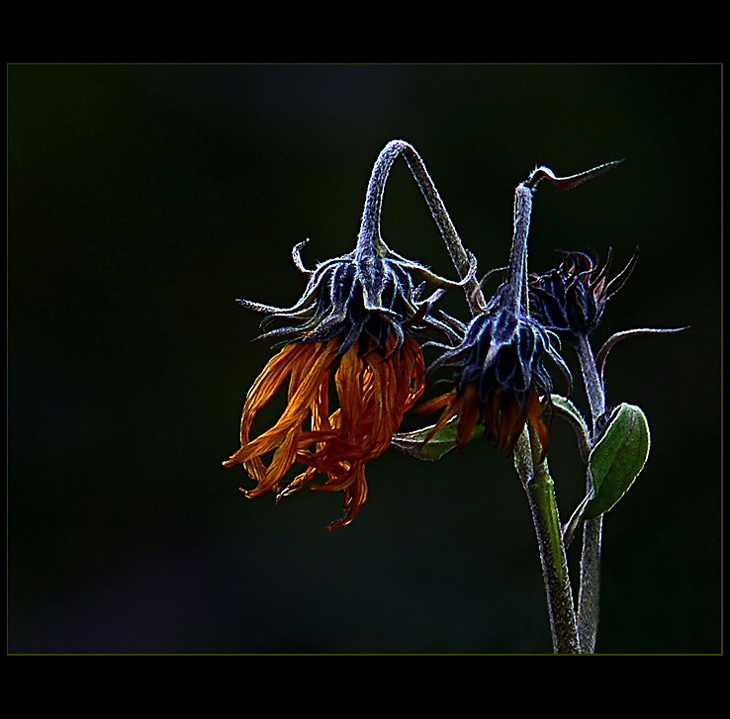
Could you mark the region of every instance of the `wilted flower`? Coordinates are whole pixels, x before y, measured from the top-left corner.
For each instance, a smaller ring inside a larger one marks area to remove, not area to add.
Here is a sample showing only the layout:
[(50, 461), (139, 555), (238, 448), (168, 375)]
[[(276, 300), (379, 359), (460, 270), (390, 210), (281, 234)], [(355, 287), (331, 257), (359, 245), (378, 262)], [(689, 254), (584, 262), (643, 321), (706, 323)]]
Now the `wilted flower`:
[(552, 389), (552, 381), (544, 365), (544, 357), (550, 357), (570, 381), (570, 372), (553, 345), (550, 335), (538, 322), (513, 306), (509, 284), (503, 284), (491, 300), (485, 312), (475, 317), (466, 329), (464, 337), (459, 345), (444, 352), (429, 368), (429, 372), (445, 367), (458, 367), (454, 390), (423, 404), (418, 410), (419, 414), (444, 409), (426, 442), (454, 416), (458, 417), (456, 440), (462, 450), (470, 439), (477, 425), (484, 427), (484, 434), (502, 453), (511, 453), (527, 421), (538, 434), (544, 456), (547, 446), (547, 429), (542, 417)]
[[(365, 464), (386, 451), (404, 416), (426, 388), (422, 351), (413, 334), (439, 322), (428, 316), (428, 301), (421, 302), (403, 261), (372, 256), (367, 283), (363, 281), (363, 264), (355, 252), (323, 263), (312, 274), (302, 299), (290, 309), (279, 309), (240, 300), (244, 307), (270, 313), (265, 322), (278, 318), (291, 323), (260, 336), (286, 338), (286, 344), (266, 366), (247, 395), (241, 421), (241, 448), (223, 464), (229, 468), (241, 463), (258, 485), (244, 494), (253, 498), (273, 489), (279, 499), (306, 485), (322, 491), (345, 491), (345, 516), (330, 526), (349, 524), (366, 498)], [(276, 425), (253, 440), (249, 432), (256, 415), (289, 377), (288, 405)], [(295, 462), (307, 468), (287, 485), (283, 478)], [(330, 408), (330, 380), (333, 376), (338, 408)], [(273, 451), (272, 459), (266, 467), (263, 456)], [(326, 478), (321, 483), (310, 483), (320, 474)]]
[(427, 438), (426, 443), (453, 417), (457, 417), (456, 445), (463, 448), (469, 440), (477, 425), (483, 426), (486, 437), (503, 453), (511, 453), (527, 422), (538, 435), (544, 457), (547, 446), (547, 429), (542, 418), (544, 408), (549, 402), (553, 383), (542, 362), (546, 356), (554, 360), (570, 382), (570, 372), (554, 346), (549, 333), (540, 323), (529, 315), (526, 281), (527, 263), (527, 240), (532, 199), (535, 185), (549, 171), (539, 167), (525, 183), (518, 185), (515, 195), (513, 240), (507, 277), (485, 308), (472, 319), (457, 346), (445, 349), (445, 353), (430, 366), (429, 372), (445, 366), (459, 367), (453, 390), (424, 404), (417, 412), (422, 413), (443, 409), (440, 418)]
[[(474, 279), (475, 259), (470, 255), (471, 270), (460, 284), (438, 277), (419, 264), (407, 260), (388, 249), (379, 234), (380, 204), (388, 168), (405, 144), (390, 144), (383, 152), (373, 171), (357, 246), (351, 253), (322, 263), (313, 271), (305, 270), (300, 257), (302, 243), (293, 249), (295, 264), (310, 278), (303, 295), (293, 307), (282, 309), (240, 299), (244, 307), (267, 314), (263, 326), (281, 319), (285, 325), (265, 332), (258, 338), (277, 338), (283, 346), (262, 371), (247, 394), (242, 413), (239, 450), (223, 463), (227, 468), (242, 464), (257, 486), (243, 493), (252, 498), (273, 490), (278, 500), (305, 486), (321, 491), (344, 491), (344, 516), (329, 527), (350, 523), (366, 499), (365, 464), (385, 452), (405, 415), (425, 389), (425, 368), (421, 349), (414, 336), (425, 329), (436, 328), (449, 332), (448, 326), (428, 314), (437, 294), (421, 301), (422, 285), (415, 287), (410, 274), (413, 270), (439, 286), (460, 286)], [(286, 409), (273, 427), (252, 439), (251, 428), (258, 413), (289, 378)], [(284, 476), (297, 463), (306, 469), (287, 483)]]
[(625, 268), (612, 279), (608, 279), (612, 256), (610, 247), (603, 267), (595, 264), (589, 256), (580, 252), (565, 252), (561, 265), (540, 276), (532, 275), (529, 282), (532, 310), (545, 326), (550, 328), (563, 338), (575, 342), (581, 336), (586, 336), (596, 328), (601, 320), (607, 303), (624, 285), (635, 267), (638, 257), (638, 248)]

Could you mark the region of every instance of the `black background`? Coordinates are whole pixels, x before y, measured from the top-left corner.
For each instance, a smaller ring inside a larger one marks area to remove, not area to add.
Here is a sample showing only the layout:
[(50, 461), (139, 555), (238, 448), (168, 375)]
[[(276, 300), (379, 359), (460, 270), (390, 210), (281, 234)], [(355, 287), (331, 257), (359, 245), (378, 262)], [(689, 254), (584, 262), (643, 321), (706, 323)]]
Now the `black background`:
[[(639, 245), (641, 258), (629, 284), (611, 303), (595, 344), (621, 328), (692, 326), (679, 335), (638, 338), (616, 346), (607, 367), (607, 401), (639, 404), (652, 428), (652, 455), (636, 484), (606, 519), (599, 653), (713, 653), (721, 651), (720, 364), (721, 328), (721, 66), (714, 65), (80, 65), (17, 64), (8, 66), (8, 338), (9, 342), (8, 645), (9, 653), (292, 653), (550, 653), (551, 643), (538, 556), (527, 501), (510, 463), (483, 443), (434, 464), (420, 463), (392, 449), (367, 467), (370, 498), (352, 525), (329, 533), (324, 527), (339, 515), (342, 496), (302, 491), (276, 506), (271, 495), (247, 502), (237, 488), (249, 485), (243, 472), (219, 466), (235, 449), (242, 398), (272, 352), (266, 344), (252, 344), (260, 318), (235, 305), (237, 296), (282, 306), (295, 302), (305, 285), (288, 254), (295, 243), (311, 237), (304, 256), (308, 266), (353, 249), (372, 163), (388, 140), (410, 141), (422, 156), (466, 245), (478, 255), (482, 273), (507, 261), (514, 187), (539, 163), (566, 175), (621, 157), (622, 167), (569, 194), (543, 183), (533, 203), (530, 268), (541, 273), (557, 263), (556, 249), (614, 250), (617, 270)], [(405, 164), (398, 160), (386, 189), (382, 234), (394, 249), (454, 278), (448, 256)], [(556, 420), (551, 435), (550, 463), (564, 520), (582, 497), (580, 465), (570, 429)], [(453, 292), (442, 307), (465, 318), (464, 298)]]

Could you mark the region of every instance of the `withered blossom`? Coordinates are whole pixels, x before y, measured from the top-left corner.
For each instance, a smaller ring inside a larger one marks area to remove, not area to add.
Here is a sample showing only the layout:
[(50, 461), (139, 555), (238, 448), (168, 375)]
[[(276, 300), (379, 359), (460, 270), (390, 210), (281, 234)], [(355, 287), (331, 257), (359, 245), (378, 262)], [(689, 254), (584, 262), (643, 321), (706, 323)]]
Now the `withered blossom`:
[(474, 317), (463, 331), (463, 337), (456, 347), (449, 348), (428, 368), (430, 372), (445, 366), (458, 367), (453, 390), (425, 403), (416, 411), (424, 413), (442, 409), (442, 414), (427, 438), (426, 443), (453, 417), (457, 417), (457, 445), (464, 448), (477, 426), (484, 426), (484, 435), (504, 453), (511, 453), (527, 422), (533, 428), (541, 444), (543, 459), (547, 449), (548, 431), (542, 415), (550, 403), (552, 380), (544, 365), (545, 357), (552, 359), (570, 384), (571, 375), (554, 342), (556, 336), (537, 318), (530, 315), (527, 280), (527, 242), (533, 195), (537, 185), (543, 178), (564, 189), (570, 189), (611, 169), (618, 163), (609, 163), (567, 178), (558, 178), (547, 167), (536, 168), (525, 182), (519, 184), (515, 191), (513, 236), (507, 277), (485, 309)]
[(542, 275), (531, 275), (529, 280), (530, 296), (533, 313), (547, 327), (554, 331), (562, 338), (575, 343), (580, 336), (586, 336), (595, 330), (601, 320), (608, 301), (622, 288), (630, 276), (638, 259), (638, 247), (624, 269), (612, 279), (608, 278), (613, 251), (609, 248), (605, 262), (602, 266), (594, 262), (590, 256), (581, 252), (564, 252), (564, 258), (560, 265)]
[(429, 368), (429, 372), (445, 367), (458, 367), (453, 390), (421, 405), (417, 410), (418, 414), (444, 410), (426, 442), (454, 416), (458, 416), (456, 440), (458, 446), (463, 450), (477, 426), (484, 426), (484, 436), (504, 454), (511, 453), (527, 421), (536, 432), (542, 447), (543, 457), (546, 451), (548, 432), (542, 416), (552, 390), (552, 380), (544, 365), (544, 358), (552, 359), (570, 382), (570, 372), (555, 348), (549, 332), (513, 303), (511, 285), (503, 284), (489, 303), (486, 311), (471, 320), (459, 345), (444, 352)]
[[(273, 490), (278, 500), (302, 488), (344, 492), (343, 517), (330, 524), (330, 528), (350, 523), (368, 496), (364, 466), (387, 450), (403, 419), (425, 389), (425, 366), (417, 336), (427, 328), (451, 332), (448, 326), (428, 313), (440, 290), (427, 299), (421, 299), (423, 284), (415, 287), (410, 272), (416, 272), (440, 287), (461, 285), (474, 279), (475, 261), (472, 255), (470, 273), (458, 284), (438, 277), (419, 264), (405, 259), (388, 248), (379, 235), (380, 204), (387, 171), (402, 147), (390, 145), (383, 152), (373, 171), (357, 246), (352, 252), (319, 264), (313, 272), (304, 268), (300, 255), (303, 242), (294, 248), (295, 265), (310, 278), (302, 297), (293, 307), (283, 309), (239, 299), (243, 307), (265, 313), (264, 328), (277, 319), (284, 325), (264, 332), (258, 339), (277, 339), (283, 346), (263, 369), (246, 396), (240, 426), (240, 449), (222, 464), (228, 468), (241, 464), (257, 485), (241, 492), (252, 498)], [(274, 426), (253, 439), (250, 432), (256, 416), (288, 379), (287, 407)], [(305, 468), (289, 482), (285, 477), (295, 463)]]

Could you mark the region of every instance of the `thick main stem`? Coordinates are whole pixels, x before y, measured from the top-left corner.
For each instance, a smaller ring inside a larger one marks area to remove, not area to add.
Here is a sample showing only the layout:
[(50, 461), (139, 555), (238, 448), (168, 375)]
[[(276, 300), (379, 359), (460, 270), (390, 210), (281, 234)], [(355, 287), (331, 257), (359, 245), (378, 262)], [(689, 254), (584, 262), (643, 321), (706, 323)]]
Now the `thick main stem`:
[(577, 654), (581, 650), (566, 557), (552, 478), (549, 473), (546, 460), (540, 461), (540, 442), (531, 428), (523, 433), (517, 448), (517, 468), (527, 495), (539, 548), (551, 625), (554, 652), (558, 654)]
[[(603, 516), (584, 522), (583, 528), (578, 619), (578, 627), (582, 653), (594, 653), (599, 617), (600, 583), (600, 569)], [(601, 379), (597, 369), (593, 353), (586, 336), (581, 335), (576, 345), (577, 352), (591, 410), (592, 420), (591, 447), (596, 442), (597, 423), (605, 411), (605, 396)], [(587, 493), (592, 491), (590, 475), (587, 475)]]

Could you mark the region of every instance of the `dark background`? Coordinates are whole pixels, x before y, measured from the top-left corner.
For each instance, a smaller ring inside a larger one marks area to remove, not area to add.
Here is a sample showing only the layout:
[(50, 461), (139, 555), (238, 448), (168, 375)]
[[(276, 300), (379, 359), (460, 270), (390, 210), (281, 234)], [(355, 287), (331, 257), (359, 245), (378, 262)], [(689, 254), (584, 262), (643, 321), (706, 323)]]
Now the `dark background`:
[[(617, 346), (607, 365), (607, 401), (640, 404), (653, 430), (648, 465), (627, 496), (605, 519), (602, 615), (597, 650), (606, 653), (715, 653), (721, 651), (720, 280), (721, 67), (717, 65), (9, 65), (8, 69), (9, 283), (8, 652), (285, 653), (550, 653), (551, 643), (538, 555), (527, 503), (511, 464), (484, 443), (429, 465), (390, 450), (367, 468), (370, 498), (352, 525), (330, 533), (324, 527), (339, 515), (342, 496), (301, 491), (276, 507), (271, 495), (247, 502), (237, 488), (249, 485), (242, 470), (224, 470), (219, 464), (235, 450), (242, 398), (272, 352), (267, 344), (251, 344), (260, 318), (235, 305), (237, 296), (285, 306), (299, 298), (305, 281), (290, 262), (290, 247), (308, 236), (307, 265), (353, 249), (371, 166), (387, 140), (405, 138), (420, 152), (465, 243), (478, 255), (481, 273), (508, 260), (513, 191), (537, 163), (567, 175), (619, 157), (627, 160), (619, 169), (568, 194), (543, 183), (534, 200), (530, 268), (542, 273), (558, 261), (555, 249), (614, 250), (617, 271), (639, 244), (641, 260), (627, 287), (611, 303), (595, 344), (621, 328), (693, 326), (680, 335), (639, 338)], [(446, 251), (404, 163), (397, 161), (386, 191), (382, 231), (392, 248), (454, 278)], [(582, 497), (580, 465), (571, 431), (556, 419), (551, 436), (550, 463), (564, 520)], [(464, 298), (454, 292), (442, 306), (465, 318)]]

